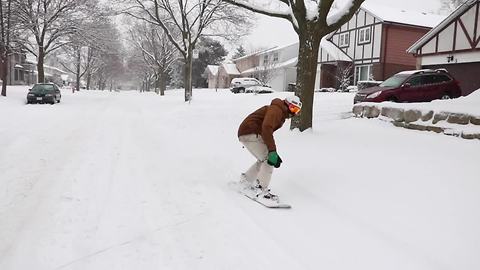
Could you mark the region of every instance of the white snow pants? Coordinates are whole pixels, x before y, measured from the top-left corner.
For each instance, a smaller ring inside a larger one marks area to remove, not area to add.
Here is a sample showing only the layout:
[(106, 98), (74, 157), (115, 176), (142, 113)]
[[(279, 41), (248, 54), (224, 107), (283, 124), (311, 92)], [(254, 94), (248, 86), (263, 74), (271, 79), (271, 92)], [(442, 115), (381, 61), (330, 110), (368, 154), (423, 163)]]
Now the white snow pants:
[(265, 189), (269, 186), (273, 171), (273, 167), (267, 163), (268, 153), (268, 149), (261, 136), (256, 134), (251, 134), (238, 137), (240, 141), (257, 160), (249, 169), (245, 172), (246, 180), (252, 183), (258, 179), (261, 186)]

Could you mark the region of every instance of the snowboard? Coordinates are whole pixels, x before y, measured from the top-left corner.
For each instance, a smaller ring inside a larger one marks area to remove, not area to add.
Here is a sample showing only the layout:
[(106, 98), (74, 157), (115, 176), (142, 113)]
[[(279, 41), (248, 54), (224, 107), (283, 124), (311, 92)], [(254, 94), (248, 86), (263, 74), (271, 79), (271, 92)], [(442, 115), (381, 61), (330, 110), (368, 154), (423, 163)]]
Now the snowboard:
[(262, 198), (257, 197), (255, 191), (252, 190), (247, 187), (246, 187), (239, 182), (231, 182), (230, 185), (233, 188), (239, 193), (244, 196), (253, 201), (268, 208), (277, 209), (290, 209), (291, 205), (275, 200), (273, 200)]

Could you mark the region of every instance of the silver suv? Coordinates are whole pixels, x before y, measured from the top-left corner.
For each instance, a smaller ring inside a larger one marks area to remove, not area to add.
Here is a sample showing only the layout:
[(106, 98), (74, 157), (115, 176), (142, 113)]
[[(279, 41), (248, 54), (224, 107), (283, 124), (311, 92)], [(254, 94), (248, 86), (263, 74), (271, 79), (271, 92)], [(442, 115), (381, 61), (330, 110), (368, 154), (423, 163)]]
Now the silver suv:
[(254, 78), (234, 78), (231, 82), (231, 92), (236, 93), (245, 93), (247, 88), (254, 86), (263, 86), (263, 83), (262, 83), (258, 80)]

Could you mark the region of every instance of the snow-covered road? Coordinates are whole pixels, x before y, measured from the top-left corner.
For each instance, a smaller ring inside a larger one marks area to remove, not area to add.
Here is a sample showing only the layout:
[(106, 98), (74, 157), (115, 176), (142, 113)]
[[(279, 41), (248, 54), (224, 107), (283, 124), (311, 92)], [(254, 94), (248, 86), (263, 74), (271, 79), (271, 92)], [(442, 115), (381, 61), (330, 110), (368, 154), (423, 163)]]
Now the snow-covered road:
[(0, 270), (33, 269), (283, 269), (373, 270), (480, 269), (480, 195), (480, 143), (426, 132), (419, 132), (396, 128), (381, 121), (349, 118), (353, 95), (324, 93), (316, 96), (315, 130), (302, 133), (292, 132), (286, 127), (276, 133), (278, 151), (285, 163), (273, 174), (272, 189), (293, 206), (291, 210), (269, 210), (249, 201), (228, 188), (227, 182), (234, 180), (253, 160), (236, 139), (237, 126), (247, 114), (276, 96), (285, 97), (285, 93), (270, 95), (233, 95), (227, 91), (195, 90), (192, 104), (184, 104), (182, 91), (168, 91), (164, 98), (151, 93), (83, 91), (75, 94), (65, 92), (62, 103), (55, 105), (24, 105), (25, 89), (16, 87), (9, 92), (9, 98), (0, 98)]

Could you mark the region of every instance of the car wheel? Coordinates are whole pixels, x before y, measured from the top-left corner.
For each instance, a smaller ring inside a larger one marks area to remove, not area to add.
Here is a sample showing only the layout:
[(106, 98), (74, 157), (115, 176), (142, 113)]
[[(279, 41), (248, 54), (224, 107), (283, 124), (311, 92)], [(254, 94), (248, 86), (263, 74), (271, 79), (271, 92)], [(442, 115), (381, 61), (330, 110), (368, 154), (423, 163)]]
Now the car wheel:
[(449, 93), (446, 93), (442, 95), (441, 98), (442, 100), (446, 100), (451, 99), (451, 97)]
[(396, 102), (394, 103), (398, 102), (398, 99), (396, 97), (392, 96), (393, 97), (389, 97), (387, 100), (391, 102)]
[(241, 93), (245, 93), (245, 89), (244, 88), (240, 88), (238, 92)]

